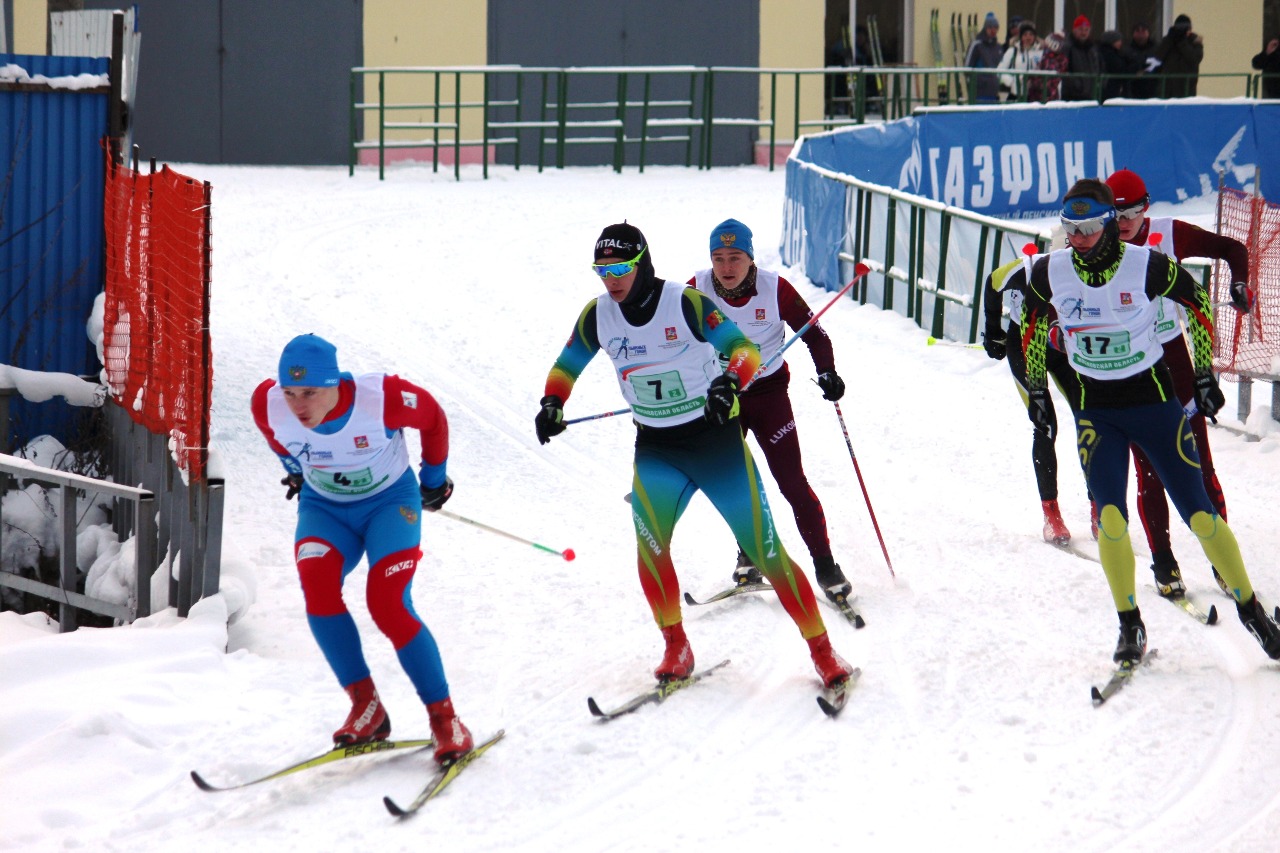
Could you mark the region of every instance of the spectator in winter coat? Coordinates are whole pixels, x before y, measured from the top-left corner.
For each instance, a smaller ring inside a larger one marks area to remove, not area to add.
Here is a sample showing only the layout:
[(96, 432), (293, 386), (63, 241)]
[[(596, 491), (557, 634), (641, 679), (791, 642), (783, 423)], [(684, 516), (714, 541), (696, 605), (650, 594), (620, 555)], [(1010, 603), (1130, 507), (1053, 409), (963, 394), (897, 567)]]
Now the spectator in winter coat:
[(1280, 38), (1274, 37), (1267, 42), (1266, 48), (1252, 59), (1252, 67), (1262, 72), (1261, 97), (1269, 99), (1280, 99)]
[(1022, 17), (1015, 15), (1010, 18), (1009, 27), (1004, 40), (1004, 49), (1007, 50), (1019, 44), (1021, 40), (1021, 27), (1024, 22)]
[[(1037, 69), (1043, 72), (1052, 72), (1056, 75), (1060, 75), (1066, 72), (1068, 59), (1064, 50), (1064, 35), (1060, 32), (1055, 32), (1044, 38), (1044, 49)], [(1030, 78), (1028, 86), (1028, 101), (1041, 103), (1060, 99), (1060, 88), (1062, 81), (1058, 76), (1036, 75)]]
[(1147, 99), (1158, 96), (1158, 81), (1154, 76), (1160, 64), (1155, 55), (1157, 44), (1151, 38), (1150, 30), (1146, 22), (1139, 21), (1132, 27), (1132, 37), (1127, 49), (1129, 58), (1140, 77), (1130, 83), (1130, 97), (1137, 99)]
[(1176, 17), (1175, 22), (1157, 48), (1155, 56), (1161, 62), (1160, 73), (1169, 76), (1163, 91), (1163, 97), (1188, 97), (1196, 95), (1199, 69), (1204, 55), (1203, 38), (1192, 31), (1191, 19), (1184, 14)]
[[(1043, 53), (1042, 48), (1037, 38), (1034, 24), (1026, 20), (1020, 27), (1020, 41), (1007, 49), (999, 65), (1001, 69), (1021, 72), (1037, 70)], [(1027, 91), (1028, 78), (1022, 75), (1004, 74), (1000, 76), (1000, 92), (1009, 97), (1019, 97)]]
[[(993, 13), (988, 13), (984, 21), (984, 28), (970, 46), (966, 57), (965, 66), (969, 68), (988, 69), (997, 69), (1004, 54), (999, 37), (999, 22)], [(980, 74), (976, 76), (975, 86), (976, 98), (979, 103), (992, 103), (998, 101), (998, 76), (994, 74)]]
[(1069, 75), (1063, 82), (1062, 91), (1062, 99), (1066, 101), (1094, 100), (1097, 78), (1102, 69), (1097, 45), (1091, 39), (1091, 23), (1085, 15), (1079, 15), (1074, 21), (1071, 35), (1066, 41), (1063, 49), (1067, 57), (1067, 71)]
[(1128, 76), (1135, 73), (1137, 69), (1125, 50), (1122, 35), (1116, 29), (1104, 32), (1098, 45), (1098, 49), (1103, 73), (1106, 77), (1102, 87), (1101, 101), (1119, 97), (1129, 97), (1131, 82)]

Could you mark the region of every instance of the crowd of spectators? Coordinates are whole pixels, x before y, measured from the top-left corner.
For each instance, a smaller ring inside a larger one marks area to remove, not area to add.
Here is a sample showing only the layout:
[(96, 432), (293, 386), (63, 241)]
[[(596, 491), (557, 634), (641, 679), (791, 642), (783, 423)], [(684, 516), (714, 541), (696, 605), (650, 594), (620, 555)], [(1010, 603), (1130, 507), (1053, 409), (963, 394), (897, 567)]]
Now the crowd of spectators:
[[(1190, 97), (1197, 94), (1198, 80), (1205, 49), (1203, 37), (1194, 31), (1189, 15), (1179, 14), (1163, 37), (1154, 39), (1147, 21), (1135, 21), (1128, 37), (1117, 30), (1107, 30), (1095, 37), (1091, 21), (1084, 14), (1075, 17), (1069, 33), (1055, 32), (1040, 39), (1033, 22), (1014, 16), (1001, 42), (996, 14), (988, 13), (979, 34), (970, 45), (965, 60), (966, 67), (998, 70), (1005, 73), (977, 75), (974, 92), (979, 103), (1009, 100), (1047, 101), (1051, 100), (1084, 101), (1130, 98), (1138, 99)], [(1280, 99), (1280, 37), (1271, 37), (1250, 64), (1263, 75), (1260, 98)], [(1038, 76), (1017, 72), (1046, 72)]]

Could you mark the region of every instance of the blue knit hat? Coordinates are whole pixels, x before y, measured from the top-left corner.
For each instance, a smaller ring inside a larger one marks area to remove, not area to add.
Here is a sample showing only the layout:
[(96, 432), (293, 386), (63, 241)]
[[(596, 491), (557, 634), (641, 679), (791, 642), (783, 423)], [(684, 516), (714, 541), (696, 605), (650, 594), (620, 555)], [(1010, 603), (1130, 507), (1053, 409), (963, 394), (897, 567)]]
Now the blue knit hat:
[(746, 225), (734, 219), (728, 219), (718, 225), (712, 230), (710, 238), (710, 251), (713, 252), (718, 249), (736, 249), (744, 252), (754, 260), (754, 252), (752, 242), (752, 232)]
[(278, 371), (279, 385), (284, 386), (331, 387), (339, 385), (340, 375), (336, 357), (336, 348), (329, 342), (313, 334), (304, 334), (296, 337), (285, 346), (280, 359)]
[(985, 17), (984, 22), (984, 28), (989, 27), (999, 27), (999, 22), (994, 12), (988, 12)]

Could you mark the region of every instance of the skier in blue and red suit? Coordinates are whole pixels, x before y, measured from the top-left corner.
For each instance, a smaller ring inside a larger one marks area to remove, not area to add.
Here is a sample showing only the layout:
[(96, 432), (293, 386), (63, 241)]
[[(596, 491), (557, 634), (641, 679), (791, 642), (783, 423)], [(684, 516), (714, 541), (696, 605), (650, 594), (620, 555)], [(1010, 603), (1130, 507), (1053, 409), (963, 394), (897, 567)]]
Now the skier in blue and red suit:
[[(267, 379), (253, 392), (252, 411), (256, 423), (285, 468), (286, 498), (299, 497), (295, 557), (305, 599), (309, 626), (326, 659), (353, 704), (348, 718), (332, 737), (337, 745), (350, 745), (386, 739), (392, 728), (364, 658), (357, 627), (342, 597), (343, 581), (364, 555), (368, 557), (367, 602), (374, 623), (393, 644), (399, 660), (427, 709), (438, 763), (447, 764), (472, 748), (473, 739), (454, 711), (437, 643), (412, 606), (411, 584), (420, 556), (421, 510), (437, 511), (452, 494), (453, 483), (447, 475), (448, 427), (444, 411), (427, 391), (395, 375), (373, 373), (355, 377), (338, 369), (335, 346), (311, 334), (295, 337), (282, 351), (277, 380)], [(421, 433), (422, 455), (418, 477), (412, 473), (404, 431), (408, 427)]]
[[(844, 683), (854, 671), (833, 650), (811, 586), (780, 542), (760, 475), (737, 423), (739, 389), (752, 379), (761, 363), (759, 348), (702, 293), (679, 282), (656, 277), (647, 241), (637, 227), (624, 223), (607, 226), (595, 243), (593, 268), (607, 290), (583, 307), (568, 340), (547, 377), (534, 428), (542, 444), (565, 430), (563, 408), (579, 375), (598, 352), (605, 351), (637, 427), (631, 505), (641, 585), (665, 641), (665, 654), (654, 674), (661, 682), (687, 677), (694, 672), (694, 656), (682, 624), (680, 587), (671, 556), (671, 541), (676, 523), (694, 494), (701, 489), (728, 524), (751, 562), (760, 568), (808, 644), (815, 668), (828, 688)], [(717, 353), (727, 358), (727, 368), (718, 364)]]

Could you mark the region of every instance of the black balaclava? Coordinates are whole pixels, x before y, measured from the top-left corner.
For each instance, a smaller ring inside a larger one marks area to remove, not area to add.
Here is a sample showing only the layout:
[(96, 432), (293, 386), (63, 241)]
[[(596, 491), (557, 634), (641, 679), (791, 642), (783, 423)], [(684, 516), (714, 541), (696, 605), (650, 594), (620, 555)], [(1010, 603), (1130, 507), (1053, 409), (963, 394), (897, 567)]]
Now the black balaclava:
[(633, 324), (640, 325), (652, 318), (656, 310), (663, 280), (656, 277), (652, 260), (652, 253), (642, 232), (634, 226), (626, 222), (607, 226), (601, 233), (595, 244), (593, 264), (605, 259), (618, 262), (628, 261), (640, 256), (636, 269), (637, 275), (630, 292), (621, 305), (624, 317)]

